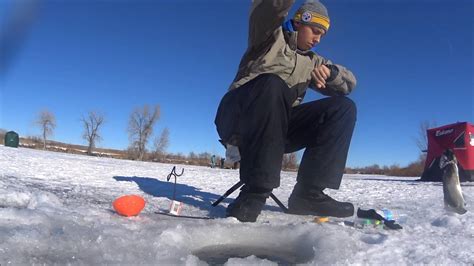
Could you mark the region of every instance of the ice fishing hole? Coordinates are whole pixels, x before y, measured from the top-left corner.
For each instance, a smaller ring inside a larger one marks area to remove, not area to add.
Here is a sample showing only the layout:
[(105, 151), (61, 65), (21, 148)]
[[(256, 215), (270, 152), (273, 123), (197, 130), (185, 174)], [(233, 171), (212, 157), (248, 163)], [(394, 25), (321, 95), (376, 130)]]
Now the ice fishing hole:
[(314, 258), (314, 254), (312, 248), (304, 249), (291, 249), (291, 247), (284, 248), (255, 246), (249, 245), (228, 244), (226, 245), (216, 245), (204, 247), (193, 252), (193, 255), (197, 256), (200, 260), (204, 261), (210, 265), (221, 265), (227, 262), (231, 258), (245, 258), (253, 255), (261, 259), (266, 259), (281, 265), (290, 265), (306, 263), (310, 262)]

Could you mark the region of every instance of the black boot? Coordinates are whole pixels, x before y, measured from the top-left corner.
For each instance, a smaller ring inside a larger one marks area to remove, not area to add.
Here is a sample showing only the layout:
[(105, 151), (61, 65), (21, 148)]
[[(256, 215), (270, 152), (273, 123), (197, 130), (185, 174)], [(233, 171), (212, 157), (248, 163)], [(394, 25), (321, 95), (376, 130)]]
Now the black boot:
[(271, 191), (264, 190), (256, 188), (251, 188), (247, 186), (244, 186), (241, 191), (238, 197), (232, 203), (228, 205), (226, 212), (226, 217), (233, 217), (237, 218), (240, 222), (255, 222), (257, 218), (264, 206), (267, 198), (270, 196)]
[(323, 193), (323, 188), (312, 187), (299, 184), (297, 184), (289, 198), (289, 203), (288, 212), (292, 214), (303, 215), (329, 216), (338, 217), (351, 217), (354, 213), (354, 207), (352, 203), (346, 202), (340, 202)]

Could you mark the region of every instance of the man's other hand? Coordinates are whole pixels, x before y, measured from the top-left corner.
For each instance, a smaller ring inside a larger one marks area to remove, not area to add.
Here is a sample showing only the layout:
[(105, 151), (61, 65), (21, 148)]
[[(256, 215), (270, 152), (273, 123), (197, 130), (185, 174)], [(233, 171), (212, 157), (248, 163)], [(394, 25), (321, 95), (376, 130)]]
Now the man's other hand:
[(314, 74), (316, 79), (315, 81), (317, 88), (321, 89), (326, 87), (326, 81), (330, 76), (331, 72), (329, 68), (324, 65), (320, 65), (320, 66), (315, 67), (313, 71)]

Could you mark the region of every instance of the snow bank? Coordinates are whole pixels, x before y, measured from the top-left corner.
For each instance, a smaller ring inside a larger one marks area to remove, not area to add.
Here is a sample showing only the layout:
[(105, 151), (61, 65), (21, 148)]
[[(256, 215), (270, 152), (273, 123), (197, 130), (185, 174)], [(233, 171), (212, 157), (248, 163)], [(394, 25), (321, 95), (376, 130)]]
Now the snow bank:
[[(225, 207), (238, 193), (233, 194), (218, 207), (211, 207), (210, 203), (214, 201), (238, 180), (238, 171), (191, 166), (177, 166), (178, 173), (184, 167), (186, 172), (176, 182), (177, 200), (185, 203), (182, 215), (213, 217), (212, 220), (185, 219), (156, 214), (157, 211), (166, 211), (173, 196), (174, 184), (165, 180), (174, 165), (130, 161), (48, 152), (21, 148), (15, 149), (0, 146), (0, 264), (58, 264), (87, 265), (108, 264), (199, 265), (216, 264), (239, 265), (316, 264), (462, 264), (471, 265), (474, 261), (474, 224), (470, 197), (474, 192), (474, 183), (462, 184), (468, 203), (468, 213), (461, 215), (449, 213), (444, 210), (442, 188), (439, 183), (418, 183), (413, 178), (401, 179), (396, 177), (351, 175), (345, 176), (340, 190), (327, 192), (338, 199), (350, 200), (360, 207), (379, 209), (386, 207), (398, 215), (404, 214), (408, 217), (402, 231), (391, 231), (372, 229), (359, 229), (339, 224), (315, 224), (310, 217), (283, 214), (271, 198), (256, 223), (241, 223), (232, 218), (224, 218)], [(138, 217), (125, 218), (114, 213), (111, 204), (114, 199), (125, 194), (138, 194), (145, 198), (147, 205)], [(295, 173), (282, 173), (282, 186), (273, 193), (286, 204), (294, 182)]]

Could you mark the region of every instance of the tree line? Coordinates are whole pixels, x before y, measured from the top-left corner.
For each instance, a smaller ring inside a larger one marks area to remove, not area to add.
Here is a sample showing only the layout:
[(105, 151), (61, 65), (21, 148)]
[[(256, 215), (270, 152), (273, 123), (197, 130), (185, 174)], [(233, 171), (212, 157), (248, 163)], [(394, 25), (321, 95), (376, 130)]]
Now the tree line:
[[(197, 165), (210, 165), (211, 158), (214, 157), (216, 167), (235, 168), (234, 164), (222, 163), (223, 157), (206, 152), (199, 153), (191, 152), (187, 155), (180, 153), (174, 154), (165, 152), (169, 145), (169, 138), (170, 132), (168, 128), (164, 128), (160, 134), (156, 136), (152, 143), (152, 149), (148, 151), (147, 147), (153, 134), (155, 124), (159, 119), (161, 114), (159, 105), (152, 106), (144, 105), (145, 106), (135, 108), (130, 114), (126, 131), (127, 131), (129, 140), (129, 146), (120, 155), (111, 157), (147, 161), (190, 164)], [(81, 116), (79, 120), (82, 125), (82, 138), (87, 144), (86, 155), (97, 155), (96, 146), (103, 138), (101, 132), (104, 125), (107, 122), (105, 117), (102, 113), (95, 111), (90, 111)], [(60, 148), (48, 146), (57, 126), (56, 117), (54, 113), (46, 109), (42, 109), (37, 115), (34, 120), (34, 124), (40, 128), (40, 137), (31, 137), (27, 138), (33, 143), (39, 143), (40, 141), (43, 150), (49, 149), (68, 152), (74, 152), (78, 148), (69, 146)], [(297, 170), (298, 166), (296, 153), (285, 154), (282, 163), (282, 169), (287, 170)], [(0, 134), (3, 142), (3, 134)]]
[(369, 166), (361, 167), (349, 168), (349, 167), (345, 169), (345, 173), (350, 174), (369, 174), (384, 175), (395, 176), (416, 177), (421, 176), (424, 170), (424, 169), (428, 147), (428, 143), (427, 130), (431, 128), (437, 127), (437, 122), (433, 121), (428, 121), (426, 120), (419, 123), (418, 132), (417, 136), (414, 137), (414, 141), (419, 150), (419, 154), (418, 159), (410, 163), (406, 167), (402, 167), (396, 163), (390, 166), (382, 166), (375, 164)]
[(348, 167), (344, 170), (346, 174), (369, 174), (380, 175), (395, 176), (414, 177), (418, 177), (422, 175), (424, 168), (426, 158), (426, 154), (421, 154), (417, 160), (411, 163), (405, 167), (401, 167), (400, 165), (396, 164), (389, 166), (382, 166), (375, 164), (369, 166), (352, 168)]
[[(131, 159), (140, 160), (144, 160), (148, 151), (147, 147), (153, 132), (154, 127), (160, 116), (160, 109), (159, 105), (152, 106), (144, 105), (145, 106), (135, 108), (129, 116), (127, 131), (129, 139), (129, 145), (127, 152)], [(105, 115), (96, 111), (89, 111), (88, 113), (81, 116), (80, 120), (83, 129), (82, 138), (87, 142), (87, 149), (86, 153), (93, 156), (97, 143), (102, 142), (101, 129), (106, 122)], [(40, 111), (34, 123), (40, 128), (43, 149), (46, 149), (48, 140), (53, 134), (57, 124), (55, 114), (46, 109)], [(169, 144), (169, 128), (164, 128), (160, 135), (156, 137), (153, 143), (154, 147), (151, 153), (156, 157), (163, 156)]]
[[(187, 156), (181, 153), (174, 154), (165, 152), (169, 144), (169, 129), (165, 127), (159, 135), (154, 138), (152, 150), (148, 151), (147, 146), (153, 133), (154, 126), (159, 119), (161, 114), (159, 105), (152, 106), (144, 105), (145, 106), (135, 108), (129, 116), (127, 131), (129, 139), (129, 147), (125, 150), (127, 159), (141, 160), (161, 162), (169, 162), (199, 165), (208, 165), (213, 154), (206, 152), (197, 154), (191, 151)], [(423, 172), (426, 158), (427, 142), (426, 130), (430, 128), (436, 127), (436, 123), (424, 121), (420, 123), (417, 137), (414, 140), (420, 151), (419, 158), (404, 168), (396, 164), (389, 166), (382, 166), (375, 164), (363, 167), (346, 167), (345, 174), (374, 174), (396, 176), (420, 176)], [(95, 111), (90, 111), (86, 114), (81, 116), (80, 121), (83, 127), (82, 138), (87, 142), (87, 155), (94, 155), (94, 151), (97, 143), (103, 140), (100, 131), (103, 126), (106, 122), (104, 115)], [(41, 110), (35, 120), (35, 124), (39, 126), (41, 130), (41, 140), (44, 150), (47, 146), (48, 138), (52, 136), (56, 127), (56, 119), (54, 114), (47, 110)], [(282, 165), (282, 170), (297, 171), (299, 167), (297, 153), (284, 154)], [(5, 130), (0, 130), (1, 143), (3, 141)], [(222, 157), (216, 155), (216, 161), (219, 163)], [(226, 165), (226, 169), (233, 167)]]

